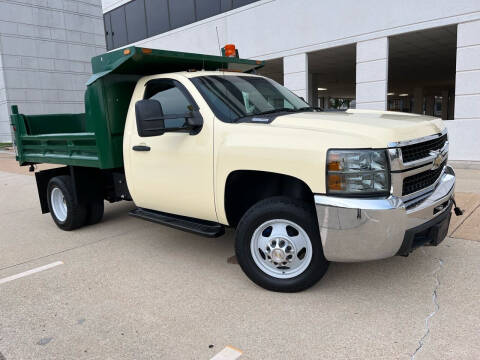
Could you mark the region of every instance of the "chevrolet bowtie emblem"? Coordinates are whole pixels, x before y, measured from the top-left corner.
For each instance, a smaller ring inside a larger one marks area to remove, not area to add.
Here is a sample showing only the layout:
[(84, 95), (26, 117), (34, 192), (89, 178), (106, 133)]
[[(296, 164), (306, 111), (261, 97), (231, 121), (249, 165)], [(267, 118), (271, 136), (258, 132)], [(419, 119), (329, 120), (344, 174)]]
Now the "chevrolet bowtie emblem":
[(430, 155), (435, 156), (434, 161), (433, 159), (432, 170), (438, 169), (443, 163), (444, 159), (444, 158), (441, 152), (439, 151), (432, 151), (431, 150)]

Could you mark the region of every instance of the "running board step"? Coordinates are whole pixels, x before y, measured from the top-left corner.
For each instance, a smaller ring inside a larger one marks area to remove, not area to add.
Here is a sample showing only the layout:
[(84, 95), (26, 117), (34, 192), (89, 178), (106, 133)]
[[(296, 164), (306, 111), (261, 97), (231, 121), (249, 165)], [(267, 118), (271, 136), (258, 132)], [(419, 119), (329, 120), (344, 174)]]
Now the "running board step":
[(207, 221), (176, 215), (140, 208), (138, 208), (133, 210), (129, 211), (129, 215), (149, 221), (165, 225), (177, 229), (208, 237), (218, 237), (224, 234), (225, 230), (224, 226), (218, 223)]

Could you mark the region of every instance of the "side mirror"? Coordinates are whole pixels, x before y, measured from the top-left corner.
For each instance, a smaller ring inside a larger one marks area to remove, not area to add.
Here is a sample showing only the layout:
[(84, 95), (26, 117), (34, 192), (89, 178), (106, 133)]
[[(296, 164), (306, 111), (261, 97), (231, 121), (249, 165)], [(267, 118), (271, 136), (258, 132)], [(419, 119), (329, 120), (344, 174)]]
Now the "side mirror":
[(161, 105), (159, 101), (150, 99), (141, 100), (135, 103), (135, 108), (137, 126), (137, 130), (140, 137), (146, 137), (162, 135), (165, 133), (164, 113)]

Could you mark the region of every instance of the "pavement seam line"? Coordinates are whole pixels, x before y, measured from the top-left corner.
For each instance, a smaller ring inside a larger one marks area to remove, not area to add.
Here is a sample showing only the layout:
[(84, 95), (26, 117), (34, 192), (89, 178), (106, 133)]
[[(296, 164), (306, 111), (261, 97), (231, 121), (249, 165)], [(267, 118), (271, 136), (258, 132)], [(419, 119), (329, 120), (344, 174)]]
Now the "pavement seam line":
[(457, 225), (455, 229), (451, 232), (450, 237), (452, 237), (453, 238), (455, 233), (475, 212), (476, 211), (480, 208), (480, 204), (478, 204), (472, 211), (471, 213), (462, 220), (460, 224)]
[(99, 243), (110, 238), (130, 233), (134, 231), (135, 230), (133, 230), (125, 232), (108, 236), (91, 242), (66, 249), (39, 257), (27, 260), (26, 261), (0, 268), (0, 272), (1, 271), (18, 266), (27, 264), (31, 262), (39, 260), (50, 257), (51, 256), (58, 255), (70, 251), (78, 249)]
[(414, 360), (419, 351), (423, 348), (425, 344), (425, 340), (430, 333), (430, 329), (429, 322), (432, 317), (439, 311), (440, 307), (438, 301), (438, 289), (441, 284), (438, 276), (438, 272), (443, 268), (444, 262), (441, 258), (434, 258), (438, 260), (439, 266), (433, 271), (432, 275), (436, 282), (436, 284), (432, 294), (432, 300), (434, 307), (434, 311), (429, 314), (425, 319), (425, 332), (418, 342), (418, 346), (414, 352), (411, 356), (411, 360)]

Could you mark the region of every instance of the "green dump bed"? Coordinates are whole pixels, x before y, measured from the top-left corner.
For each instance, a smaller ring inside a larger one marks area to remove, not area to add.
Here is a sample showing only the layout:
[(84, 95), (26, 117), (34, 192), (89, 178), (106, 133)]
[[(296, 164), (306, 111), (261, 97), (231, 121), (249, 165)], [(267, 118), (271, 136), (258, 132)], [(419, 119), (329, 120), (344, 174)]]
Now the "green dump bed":
[(92, 58), (93, 76), (88, 80), (85, 95), (85, 113), (80, 114), (22, 115), (14, 104), (11, 110), (11, 119), (17, 153), (17, 161), (22, 165), (46, 163), (93, 167), (104, 169), (123, 168), (123, 135), (126, 116), (134, 88), (139, 78), (146, 75), (175, 72), (194, 69), (201, 70), (228, 70), (248, 72), (263, 66), (263, 62), (236, 58), (130, 47), (108, 53)]

